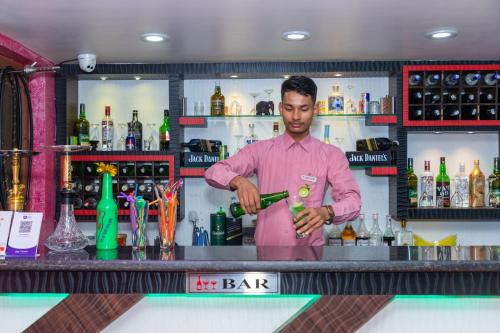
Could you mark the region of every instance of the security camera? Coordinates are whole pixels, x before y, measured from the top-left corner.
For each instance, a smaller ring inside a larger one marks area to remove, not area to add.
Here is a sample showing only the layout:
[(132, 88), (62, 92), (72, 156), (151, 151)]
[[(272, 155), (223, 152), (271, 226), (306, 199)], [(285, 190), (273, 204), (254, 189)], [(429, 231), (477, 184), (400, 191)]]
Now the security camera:
[(95, 69), (96, 63), (96, 55), (94, 54), (86, 53), (84, 54), (79, 54), (78, 56), (78, 60), (80, 69), (86, 72), (91, 72)]

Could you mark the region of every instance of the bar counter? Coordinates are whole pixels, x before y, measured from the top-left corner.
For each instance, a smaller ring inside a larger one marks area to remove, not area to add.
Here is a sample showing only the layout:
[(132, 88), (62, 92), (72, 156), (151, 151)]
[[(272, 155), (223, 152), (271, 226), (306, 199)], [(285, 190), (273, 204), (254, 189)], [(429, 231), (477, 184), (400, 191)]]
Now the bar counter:
[(500, 246), (439, 247), (282, 247), (221, 246), (217, 247), (177, 247), (172, 251), (162, 251), (157, 247), (149, 247), (144, 251), (135, 251), (130, 247), (123, 247), (116, 251), (96, 251), (93, 246), (76, 253), (52, 253), (42, 254), (36, 259), (9, 259), (0, 262), (0, 292), (45, 293), (186, 293), (186, 275), (190, 272), (218, 273), (231, 272), (268, 272), (279, 273), (280, 294), (359, 295), (429, 294), (440, 295), (500, 295)]

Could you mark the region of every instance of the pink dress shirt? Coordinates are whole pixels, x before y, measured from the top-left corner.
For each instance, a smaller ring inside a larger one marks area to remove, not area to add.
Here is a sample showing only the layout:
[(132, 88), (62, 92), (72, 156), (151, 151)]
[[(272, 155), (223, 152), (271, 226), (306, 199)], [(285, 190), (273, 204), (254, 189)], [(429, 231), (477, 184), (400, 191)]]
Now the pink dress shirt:
[[(309, 136), (297, 142), (286, 133), (275, 138), (257, 142), (246, 146), (235, 155), (212, 166), (206, 171), (205, 176), (207, 183), (216, 188), (229, 189), (229, 184), (232, 179), (237, 176), (249, 177), (256, 174), (258, 182), (258, 190), (260, 194), (278, 192), (288, 190), (291, 196), (296, 195), (299, 188), (305, 184), (309, 185), (311, 191), (306, 203), (306, 207), (321, 207), (328, 184), (332, 187), (331, 196), (334, 201), (333, 208), (335, 216), (334, 220), (336, 224), (355, 219), (359, 214), (361, 206), (361, 200), (359, 188), (349, 168), (348, 162), (343, 152), (335, 146), (326, 144), (313, 137)], [(296, 239), (296, 232), (292, 225), (292, 216), (284, 199), (259, 212), (258, 214), (255, 238), (257, 245), (284, 246), (307, 245), (317, 246), (324, 244), (323, 228), (318, 228), (308, 237)]]

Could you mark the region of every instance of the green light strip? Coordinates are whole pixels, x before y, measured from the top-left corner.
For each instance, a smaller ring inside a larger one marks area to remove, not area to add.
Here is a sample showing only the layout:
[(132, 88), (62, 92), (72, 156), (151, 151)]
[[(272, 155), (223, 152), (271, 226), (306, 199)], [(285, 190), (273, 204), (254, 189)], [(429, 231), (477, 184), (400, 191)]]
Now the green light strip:
[(484, 298), (487, 299), (500, 298), (500, 296), (490, 295), (395, 295), (393, 299), (394, 300), (415, 299), (430, 299), (437, 300), (462, 299), (466, 298), (473, 299), (480, 299)]
[(6, 297), (27, 298), (47, 298), (52, 297), (65, 298), (70, 294), (56, 293), (0, 293), (0, 297)]

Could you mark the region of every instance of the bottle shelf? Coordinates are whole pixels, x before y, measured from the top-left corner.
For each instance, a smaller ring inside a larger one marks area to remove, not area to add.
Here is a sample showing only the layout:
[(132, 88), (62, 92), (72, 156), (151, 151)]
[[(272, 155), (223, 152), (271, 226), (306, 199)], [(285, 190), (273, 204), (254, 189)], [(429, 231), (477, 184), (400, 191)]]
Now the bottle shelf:
[(500, 208), (412, 208), (407, 210), (407, 217), (411, 220), (449, 220), (466, 221), (471, 220), (498, 221), (500, 218)]

